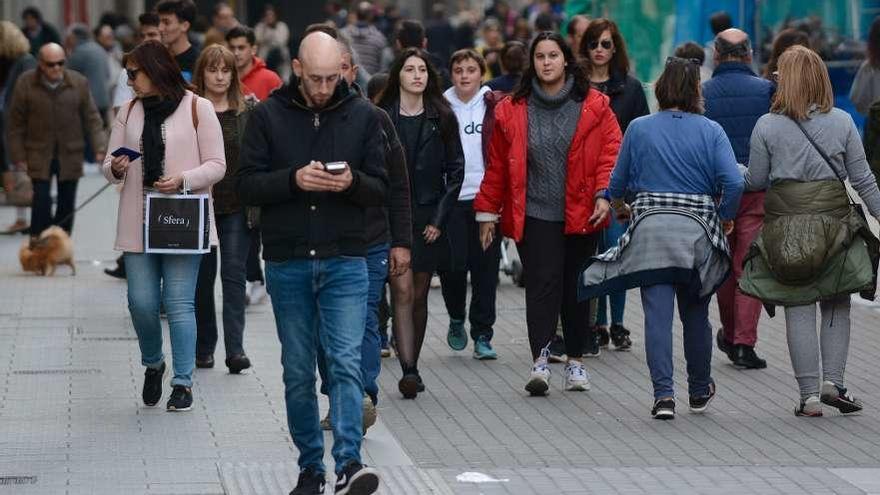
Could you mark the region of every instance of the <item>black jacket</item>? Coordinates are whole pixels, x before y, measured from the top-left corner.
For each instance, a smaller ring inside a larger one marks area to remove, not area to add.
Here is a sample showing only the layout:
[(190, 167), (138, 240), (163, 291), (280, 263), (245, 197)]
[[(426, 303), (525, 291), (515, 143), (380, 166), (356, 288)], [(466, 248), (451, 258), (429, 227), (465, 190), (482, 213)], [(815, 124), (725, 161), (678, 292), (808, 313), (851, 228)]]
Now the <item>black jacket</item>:
[[(324, 258), (342, 255), (365, 256), (366, 250), (365, 207), (384, 205), (388, 192), (388, 180), (385, 170), (385, 137), (375, 108), (341, 81), (327, 106), (316, 112), (307, 106), (299, 90), (296, 78), (292, 76), (290, 84), (276, 91), (265, 101), (257, 105), (249, 119), (242, 144), (239, 169), (236, 176), (240, 198), (244, 205), (261, 206), (261, 225), (265, 260), (284, 261), (295, 258)], [(351, 187), (343, 193), (306, 192), (296, 187), (295, 172), (313, 160), (322, 162), (347, 161), (354, 177)]]
[[(431, 225), (442, 229), (452, 207), (456, 204), (461, 188), (464, 175), (464, 155), (458, 131), (458, 124), (454, 114), (450, 112), (449, 117), (450, 121), (442, 122), (438, 111), (426, 102), (425, 109), (426, 123), (423, 127), (419, 141), (420, 145), (415, 152), (416, 159), (414, 164), (406, 164), (410, 177), (413, 206), (435, 206)], [(400, 117), (399, 110), (399, 102), (395, 101), (387, 107), (383, 107), (397, 128)]]
[(403, 247), (410, 248), (412, 243), (412, 218), (409, 175), (407, 170), (404, 151), (393, 124), (389, 116), (381, 108), (374, 108), (379, 115), (382, 127), (386, 137), (386, 170), (390, 181), (389, 193), (386, 203), (388, 207), (368, 208), (367, 213), (366, 237), (368, 246), (373, 246), (390, 242), (391, 247)]
[(646, 97), (641, 82), (637, 79), (630, 76), (621, 76), (616, 73), (612, 73), (611, 78), (604, 83), (593, 85), (610, 98), (610, 105), (616, 116), (622, 133), (624, 133), (632, 120), (650, 113)]

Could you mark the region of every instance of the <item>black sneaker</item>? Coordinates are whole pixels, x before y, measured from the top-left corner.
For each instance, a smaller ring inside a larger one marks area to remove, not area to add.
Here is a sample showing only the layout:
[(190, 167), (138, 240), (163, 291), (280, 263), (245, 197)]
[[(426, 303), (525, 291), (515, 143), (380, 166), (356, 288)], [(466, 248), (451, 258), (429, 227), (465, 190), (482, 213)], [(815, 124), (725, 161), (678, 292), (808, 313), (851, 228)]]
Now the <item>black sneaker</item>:
[(761, 369), (766, 368), (767, 364), (765, 360), (758, 357), (754, 350), (754, 347), (741, 344), (734, 347), (734, 358), (733, 362), (734, 366), (746, 369)]
[(215, 363), (213, 356), (201, 357), (197, 356), (195, 362), (196, 368), (205, 369), (209, 369), (214, 367)]
[(238, 354), (230, 357), (225, 360), (225, 363), (229, 370), (229, 374), (239, 374), (242, 370), (247, 369), (251, 367), (251, 363), (248, 357), (244, 354)]
[(610, 329), (610, 339), (617, 351), (629, 351), (632, 346), (632, 342), (630, 338), (630, 331), (621, 325), (617, 324), (613, 324)]
[(299, 475), (297, 484), (293, 491), (291, 491), (289, 495), (315, 495), (324, 494), (326, 481), (324, 472), (317, 471), (313, 468), (309, 467), (301, 471)]
[(162, 384), (164, 373), (166, 369), (164, 361), (159, 368), (154, 368), (146, 367), (144, 383), (142, 394), (142, 398), (145, 405), (151, 407), (156, 405), (162, 397)]
[(193, 398), (191, 388), (180, 385), (174, 385), (171, 395), (167, 403), (167, 411), (178, 412), (189, 411), (192, 407)]
[(567, 362), (565, 345), (563, 337), (557, 334), (554, 337), (549, 346), (550, 355), (549, 356), (548, 362), (553, 363), (562, 363)]
[(839, 387), (832, 382), (828, 381), (824, 381), (821, 388), (821, 402), (827, 405), (837, 408), (841, 413), (845, 414), (857, 412), (863, 410), (863, 405), (861, 401), (856, 398), (844, 388)]
[(610, 340), (608, 328), (606, 326), (598, 325), (593, 329), (597, 335), (600, 348), (607, 348)]
[(671, 398), (665, 398), (656, 400), (652, 409), (651, 414), (654, 419), (667, 420), (675, 419), (675, 401)]
[(363, 465), (356, 461), (350, 461), (337, 476), (334, 493), (337, 495), (367, 495), (375, 493), (379, 485), (379, 477), (378, 472), (374, 469)]
[(591, 330), (587, 333), (583, 350), (583, 357), (586, 358), (598, 357), (601, 353), (599, 338), (598, 332)]
[(422, 378), (418, 372), (416, 370), (417, 386), (417, 393), (421, 393), (425, 391), (425, 386), (423, 382)]
[(716, 386), (714, 382), (709, 384), (709, 390), (707, 395), (701, 396), (689, 396), (689, 410), (693, 413), (699, 414), (705, 412), (716, 393)]
[(725, 339), (724, 334), (724, 328), (719, 328), (716, 334), (716, 344), (719, 350), (725, 354), (732, 363), (736, 359), (733, 353), (734, 349), (734, 344)]

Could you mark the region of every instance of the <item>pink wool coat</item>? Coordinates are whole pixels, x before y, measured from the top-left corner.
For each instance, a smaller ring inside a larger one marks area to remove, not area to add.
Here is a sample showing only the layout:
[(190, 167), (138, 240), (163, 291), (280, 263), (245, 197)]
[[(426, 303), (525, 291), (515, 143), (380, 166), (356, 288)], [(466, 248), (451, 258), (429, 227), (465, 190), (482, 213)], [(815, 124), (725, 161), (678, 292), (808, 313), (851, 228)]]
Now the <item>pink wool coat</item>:
[[(221, 128), (212, 104), (207, 100), (187, 91), (176, 111), (164, 121), (165, 151), (164, 174), (168, 176), (183, 173), (195, 194), (211, 194), (211, 186), (223, 178), (226, 171), (225, 153)], [(118, 214), (115, 250), (127, 252), (140, 253), (144, 251), (144, 201), (142, 159), (138, 159), (130, 163), (127, 173), (121, 180), (114, 176), (111, 169), (111, 152), (122, 146), (143, 153), (140, 144), (144, 121), (144, 109), (140, 101), (136, 100), (129, 110), (129, 103), (123, 104), (114, 120), (108, 147), (108, 152), (102, 167), (103, 175), (112, 183), (122, 185)], [(217, 239), (212, 199), (210, 204), (210, 237), (212, 245), (217, 245)], [(192, 98), (196, 98), (198, 129), (193, 128)]]

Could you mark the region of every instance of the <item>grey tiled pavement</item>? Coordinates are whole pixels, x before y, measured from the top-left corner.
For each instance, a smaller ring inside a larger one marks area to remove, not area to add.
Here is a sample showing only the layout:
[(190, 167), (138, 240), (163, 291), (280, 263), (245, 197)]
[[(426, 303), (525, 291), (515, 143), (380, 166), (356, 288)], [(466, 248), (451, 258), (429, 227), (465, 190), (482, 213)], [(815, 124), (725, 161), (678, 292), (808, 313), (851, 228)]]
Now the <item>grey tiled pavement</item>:
[[(796, 419), (792, 413), (797, 392), (788, 361), (782, 317), (762, 320), (759, 350), (770, 364), (765, 371), (739, 371), (715, 356), (714, 373), (720, 393), (706, 415), (688, 415), (678, 330), (676, 341), (676, 380), (679, 414), (672, 423), (650, 420), (650, 382), (644, 360), (641, 313), (636, 291), (630, 296), (625, 323), (635, 331), (633, 353), (606, 352), (586, 362), (593, 382), (590, 393), (564, 393), (561, 388), (561, 365), (553, 365), (552, 390), (549, 398), (527, 398), (522, 389), (529, 365), (522, 292), (504, 280), (499, 293), (495, 344), (501, 358), (494, 362), (475, 362), (468, 352), (452, 352), (445, 344), (446, 313), (438, 290), (431, 292), (429, 330), (420, 366), (428, 390), (415, 401), (403, 401), (395, 389), (401, 371), (394, 360), (384, 360), (379, 421), (363, 442), (365, 462), (379, 467), (385, 478), (381, 493), (485, 494), (578, 493), (880, 493), (880, 359), (880, 305), (854, 304), (852, 342), (847, 378), (849, 386), (868, 406), (863, 414), (846, 418), (830, 411), (821, 419)], [(252, 373), (231, 377), (220, 368), (195, 372), (195, 408), (191, 413), (171, 414), (139, 404), (143, 370), (126, 306), (124, 284), (100, 273), (116, 258), (112, 248), (116, 199), (112, 188), (78, 214), (75, 230), (77, 277), (62, 267), (52, 279), (22, 274), (15, 257), (23, 236), (0, 238), (0, 494), (217, 494), (288, 493), (296, 479), (296, 453), (287, 431), (280, 375), (279, 352), (269, 305), (249, 307), (245, 345), (255, 365)], [(102, 179), (91, 174), (80, 183), (81, 200), (102, 185)], [(484, 476), (486, 483), (458, 481), (467, 472)], [(0, 225), (11, 221), (12, 209), (0, 207)]]

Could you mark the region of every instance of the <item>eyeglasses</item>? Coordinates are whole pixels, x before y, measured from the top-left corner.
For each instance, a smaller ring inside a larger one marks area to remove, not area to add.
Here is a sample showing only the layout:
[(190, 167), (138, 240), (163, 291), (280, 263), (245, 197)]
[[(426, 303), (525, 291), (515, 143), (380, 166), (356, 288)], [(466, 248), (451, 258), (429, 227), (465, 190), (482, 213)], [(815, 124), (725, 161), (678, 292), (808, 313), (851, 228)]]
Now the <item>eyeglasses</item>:
[(602, 40), (601, 42), (597, 41), (591, 41), (589, 44), (589, 50), (595, 50), (601, 45), (602, 48), (606, 50), (611, 50), (614, 46), (612, 40)]
[(44, 61), (42, 62), (47, 68), (62, 67), (64, 66), (66, 61), (65, 60), (62, 60), (54, 62), (50, 62)]
[(136, 79), (138, 73), (142, 69), (126, 69), (126, 73), (128, 78), (128, 80), (133, 81)]

